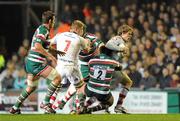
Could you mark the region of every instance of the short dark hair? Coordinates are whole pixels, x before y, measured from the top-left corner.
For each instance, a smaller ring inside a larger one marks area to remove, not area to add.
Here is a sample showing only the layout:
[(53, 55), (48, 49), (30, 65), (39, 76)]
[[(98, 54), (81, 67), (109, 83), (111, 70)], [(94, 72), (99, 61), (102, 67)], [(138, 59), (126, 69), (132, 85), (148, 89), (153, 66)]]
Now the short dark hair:
[(55, 15), (52, 11), (48, 10), (48, 11), (43, 12), (42, 17), (42, 23), (48, 23), (50, 19), (51, 21)]

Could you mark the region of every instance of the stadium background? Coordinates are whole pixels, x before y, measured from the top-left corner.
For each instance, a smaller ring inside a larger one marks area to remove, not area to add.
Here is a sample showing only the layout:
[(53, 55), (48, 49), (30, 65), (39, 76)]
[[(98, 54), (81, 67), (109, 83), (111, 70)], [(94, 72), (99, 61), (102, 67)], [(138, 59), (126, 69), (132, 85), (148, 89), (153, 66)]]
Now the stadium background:
[[(14, 1), (6, 0), (0, 2), (0, 11), (1, 15), (0, 24), (1, 24), (0, 31), (0, 110), (4, 113), (12, 106), (21, 89), (26, 86), (25, 80), (24, 63), (24, 58), (27, 53), (33, 32), (40, 23), (41, 13), (45, 10), (50, 9), (55, 11), (57, 17), (56, 22), (56, 26), (54, 30), (51, 34), (52, 36), (56, 33), (68, 30), (69, 25), (72, 20), (79, 19), (85, 22), (87, 26), (87, 31), (95, 34), (105, 42), (111, 37), (115, 35), (117, 30), (117, 27), (125, 23), (134, 28), (134, 37), (131, 46), (131, 55), (129, 59), (127, 58), (123, 59), (122, 63), (125, 70), (134, 82), (133, 87), (129, 95), (129, 100), (135, 100), (138, 102), (130, 102), (126, 101), (126, 106), (130, 105), (130, 108), (139, 108), (142, 106), (141, 112), (136, 112), (137, 110), (133, 113), (141, 113), (146, 109), (147, 113), (153, 113), (148, 111), (152, 111), (151, 104), (155, 106), (154, 113), (179, 113), (180, 111), (180, 13), (180, 4), (179, 0), (130, 0), (49, 0), (18, 0)], [(31, 112), (38, 110), (38, 95), (42, 93), (46, 87), (46, 82), (42, 79), (39, 83), (39, 90), (27, 100), (24, 106), (24, 111)], [(116, 93), (120, 86), (115, 82), (112, 87)], [(160, 108), (161, 112), (155, 112), (159, 110)]]

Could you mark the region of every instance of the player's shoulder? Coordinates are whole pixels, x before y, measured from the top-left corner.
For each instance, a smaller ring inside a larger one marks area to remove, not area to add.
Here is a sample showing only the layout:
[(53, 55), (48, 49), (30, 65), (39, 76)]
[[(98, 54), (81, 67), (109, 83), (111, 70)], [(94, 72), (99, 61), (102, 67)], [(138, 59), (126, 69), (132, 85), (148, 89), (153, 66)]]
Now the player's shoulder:
[(48, 31), (47, 27), (43, 26), (45, 25), (40, 25), (36, 30), (37, 33), (41, 34), (45, 34), (49, 33), (49, 29)]
[(124, 42), (124, 41), (121, 36), (115, 36), (111, 38), (110, 41), (113, 41)]

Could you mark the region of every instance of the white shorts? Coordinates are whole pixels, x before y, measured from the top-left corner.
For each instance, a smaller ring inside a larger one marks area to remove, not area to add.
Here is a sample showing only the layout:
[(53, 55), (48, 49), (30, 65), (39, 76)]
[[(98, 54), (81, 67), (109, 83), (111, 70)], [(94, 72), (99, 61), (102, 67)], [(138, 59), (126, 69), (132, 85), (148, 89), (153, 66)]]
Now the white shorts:
[(64, 62), (60, 62), (62, 63), (58, 63), (58, 66), (57, 64), (56, 69), (61, 76), (63, 81), (62, 83), (65, 83), (66, 80), (69, 80), (70, 82), (70, 83), (75, 85), (79, 83), (82, 79), (82, 78), (78, 65), (72, 64), (74, 63)]

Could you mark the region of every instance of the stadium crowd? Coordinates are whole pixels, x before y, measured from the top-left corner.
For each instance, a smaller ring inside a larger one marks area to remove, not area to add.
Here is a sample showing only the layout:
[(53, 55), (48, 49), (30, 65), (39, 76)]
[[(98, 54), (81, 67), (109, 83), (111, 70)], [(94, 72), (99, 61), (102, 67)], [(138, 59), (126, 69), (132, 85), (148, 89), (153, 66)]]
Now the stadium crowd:
[[(59, 15), (60, 25), (56, 29), (59, 33), (63, 29), (68, 29), (68, 25), (73, 21), (71, 20), (79, 19), (83, 20), (87, 26), (87, 31), (96, 35), (105, 43), (113, 36), (116, 35), (117, 29), (119, 26), (125, 23), (134, 28), (134, 34), (132, 43), (129, 43), (130, 49), (130, 56), (122, 59), (122, 63), (124, 70), (130, 77), (133, 81), (133, 86), (131, 87), (139, 88), (143, 90), (151, 88), (163, 89), (167, 87), (174, 88), (180, 88), (180, 13), (180, 3), (174, 1), (170, 4), (165, 2), (149, 2), (141, 4), (131, 4), (123, 7), (116, 5), (111, 5), (108, 10), (104, 10), (102, 6), (97, 6), (91, 7), (88, 3), (84, 5), (83, 9), (81, 9), (75, 4), (71, 5), (67, 3), (64, 7), (64, 11)], [(24, 69), (24, 60), (30, 46), (30, 41), (24, 40), (18, 50), (18, 52), (14, 52), (11, 58), (7, 60), (5, 66), (3, 67), (4, 60), (0, 54), (0, 91), (5, 91), (9, 89), (23, 89), (26, 85), (26, 73)], [(114, 88), (117, 86), (115, 82)]]

